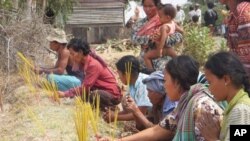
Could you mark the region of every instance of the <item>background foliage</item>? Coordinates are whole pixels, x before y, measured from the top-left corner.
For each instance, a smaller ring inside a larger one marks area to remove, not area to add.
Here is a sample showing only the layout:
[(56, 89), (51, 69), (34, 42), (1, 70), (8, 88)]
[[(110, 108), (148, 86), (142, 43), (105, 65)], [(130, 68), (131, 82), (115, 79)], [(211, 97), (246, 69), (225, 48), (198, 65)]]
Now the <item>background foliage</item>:
[(202, 65), (205, 63), (208, 56), (214, 50), (215, 42), (209, 32), (210, 32), (208, 28), (204, 27), (194, 26), (188, 25), (185, 27), (184, 42), (184, 47), (183, 54), (189, 55), (192, 56)]

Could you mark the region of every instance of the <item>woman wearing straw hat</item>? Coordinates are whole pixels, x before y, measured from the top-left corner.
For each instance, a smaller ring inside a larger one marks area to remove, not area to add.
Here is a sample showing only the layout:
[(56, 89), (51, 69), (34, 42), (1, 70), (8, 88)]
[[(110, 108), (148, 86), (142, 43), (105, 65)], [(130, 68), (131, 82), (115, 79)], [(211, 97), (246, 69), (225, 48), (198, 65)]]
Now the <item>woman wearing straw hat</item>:
[[(38, 67), (34, 70), (40, 74), (43, 73), (48, 74), (47, 79), (51, 82), (55, 82), (55, 83), (60, 91), (65, 91), (71, 88), (81, 85), (81, 80), (84, 74), (78, 71), (73, 71), (72, 67), (73, 61), (70, 55), (70, 53), (66, 46), (68, 42), (66, 38), (66, 35), (64, 31), (60, 29), (53, 29), (49, 36), (48, 35), (47, 39), (50, 43), (50, 49), (56, 52), (58, 56), (58, 58), (54, 67), (52, 68), (46, 68)], [(64, 74), (64, 73), (66, 69), (67, 74)]]

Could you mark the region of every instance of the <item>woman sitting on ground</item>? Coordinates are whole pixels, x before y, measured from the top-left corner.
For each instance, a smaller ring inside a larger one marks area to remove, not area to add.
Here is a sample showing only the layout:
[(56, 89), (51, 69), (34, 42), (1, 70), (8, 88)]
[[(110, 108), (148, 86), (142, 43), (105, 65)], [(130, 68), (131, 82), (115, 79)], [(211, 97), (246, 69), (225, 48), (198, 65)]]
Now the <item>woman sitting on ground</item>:
[[(145, 117), (140, 111), (134, 102), (132, 98), (128, 97), (127, 98), (127, 105), (126, 109), (130, 110), (133, 114), (136, 119), (137, 125), (142, 125), (141, 129), (149, 128), (158, 123), (172, 111), (176, 107), (178, 102), (174, 102), (170, 101), (166, 93), (166, 91), (164, 87), (164, 76), (162, 72), (161, 71), (158, 71), (151, 73), (148, 78), (144, 79), (143, 82), (147, 87), (148, 92), (148, 96), (150, 100), (153, 105), (151, 113), (150, 113), (148, 118)], [(204, 74), (200, 72), (197, 79), (197, 83), (205, 84), (203, 85), (205, 86), (209, 85), (208, 84)], [(148, 119), (150, 119), (152, 120), (148, 120)]]
[(73, 57), (75, 65), (79, 66), (79, 68), (85, 75), (83, 81), (82, 79), (82, 84), (80, 87), (74, 88), (64, 92), (59, 91), (59, 96), (62, 97), (73, 97), (77, 95), (78, 94), (82, 95), (84, 88), (86, 91), (86, 96), (90, 98), (91, 101), (96, 95), (100, 95), (100, 105), (102, 109), (109, 106), (113, 106), (119, 104), (122, 98), (122, 95), (117, 83), (114, 75), (103, 60), (92, 51), (90, 49), (89, 44), (80, 39), (73, 38), (69, 43), (68, 46), (70, 53)]
[(169, 100), (170, 99), (166, 96), (166, 92), (164, 86), (164, 76), (162, 72), (161, 71), (157, 71), (152, 73), (151, 73), (148, 78), (144, 79), (143, 82), (146, 85), (148, 93), (148, 96), (150, 100), (153, 105), (152, 109), (148, 117), (148, 118), (140, 111), (138, 107), (135, 103), (133, 99), (131, 97), (127, 97), (127, 105), (126, 109), (132, 112), (138, 125), (137, 128), (142, 129), (149, 128), (153, 126), (156, 124), (172, 111), (176, 107), (177, 103), (178, 102), (173, 102)]
[[(129, 141), (141, 140), (150, 141), (164, 140), (185, 141), (193, 141), (197, 140), (199, 141), (203, 141), (204, 139), (197, 127), (197, 117), (203, 117), (202, 113), (205, 111), (212, 113), (214, 117), (216, 116), (221, 117), (223, 111), (217, 104), (210, 95), (208, 88), (203, 85), (204, 84), (197, 83), (197, 79), (199, 72), (199, 67), (197, 62), (190, 57), (182, 55), (172, 59), (166, 65), (164, 78), (165, 80), (165, 88), (168, 96), (170, 100), (175, 101), (179, 101), (177, 107), (160, 122), (159, 125), (149, 128), (131, 136), (126, 137), (116, 140)], [(98, 141), (107, 141), (112, 139), (107, 138), (103, 138)], [(216, 122), (211, 120), (210, 122)]]
[(200, 119), (199, 129), (206, 140), (214, 141), (218, 140), (225, 141), (229, 141), (230, 136), (229, 129), (229, 125), (250, 125), (250, 89), (249, 78), (242, 64), (238, 58), (232, 54), (226, 52), (222, 52), (214, 55), (206, 62), (205, 67), (205, 74), (207, 79), (209, 83), (209, 88), (211, 92), (214, 96), (216, 101), (222, 101), (226, 100), (229, 103), (225, 110), (221, 128), (219, 122), (214, 122), (210, 123), (209, 121), (213, 120), (215, 118), (209, 113), (204, 113), (206, 120)]

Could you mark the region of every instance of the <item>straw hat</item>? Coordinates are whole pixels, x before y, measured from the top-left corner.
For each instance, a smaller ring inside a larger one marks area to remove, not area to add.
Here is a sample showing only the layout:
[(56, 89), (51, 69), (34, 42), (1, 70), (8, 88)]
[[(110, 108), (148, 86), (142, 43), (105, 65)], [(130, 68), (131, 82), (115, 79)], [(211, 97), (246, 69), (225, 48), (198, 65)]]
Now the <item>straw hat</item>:
[(55, 30), (54, 28), (46, 39), (51, 42), (54, 41), (59, 42), (57, 43), (62, 43), (63, 45), (63, 43), (67, 44), (68, 43), (67, 38), (67, 37), (64, 30), (57, 28), (55, 28)]

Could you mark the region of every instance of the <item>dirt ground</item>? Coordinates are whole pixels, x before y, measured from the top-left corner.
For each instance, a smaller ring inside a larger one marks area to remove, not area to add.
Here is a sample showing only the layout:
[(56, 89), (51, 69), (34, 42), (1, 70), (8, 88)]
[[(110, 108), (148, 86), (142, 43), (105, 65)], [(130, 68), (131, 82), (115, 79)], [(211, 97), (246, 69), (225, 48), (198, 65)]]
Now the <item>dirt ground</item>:
[[(78, 141), (77, 136), (73, 118), (74, 103), (74, 99), (66, 98), (61, 100), (61, 104), (56, 103), (50, 100), (46, 94), (40, 90), (34, 93), (30, 92), (27, 85), (25, 85), (17, 74), (13, 74), (11, 77), (15, 80), (13, 91), (9, 94), (4, 94), (4, 100), (3, 98), (4, 108), (4, 112), (0, 112), (0, 141)], [(109, 49), (102, 52), (97, 53), (104, 58), (109, 64), (113, 68), (115, 63), (121, 56), (128, 55), (135, 55), (139, 52), (131, 50), (122, 51), (121, 52), (114, 49)], [(104, 135), (109, 135), (111, 125), (107, 124), (102, 120), (99, 124), (100, 133)], [(122, 129), (117, 129), (116, 134), (118, 137), (121, 133)], [(118, 128), (122, 128), (122, 123), (117, 123), (119, 124)], [(94, 139), (93, 134), (91, 134), (90, 141)]]

